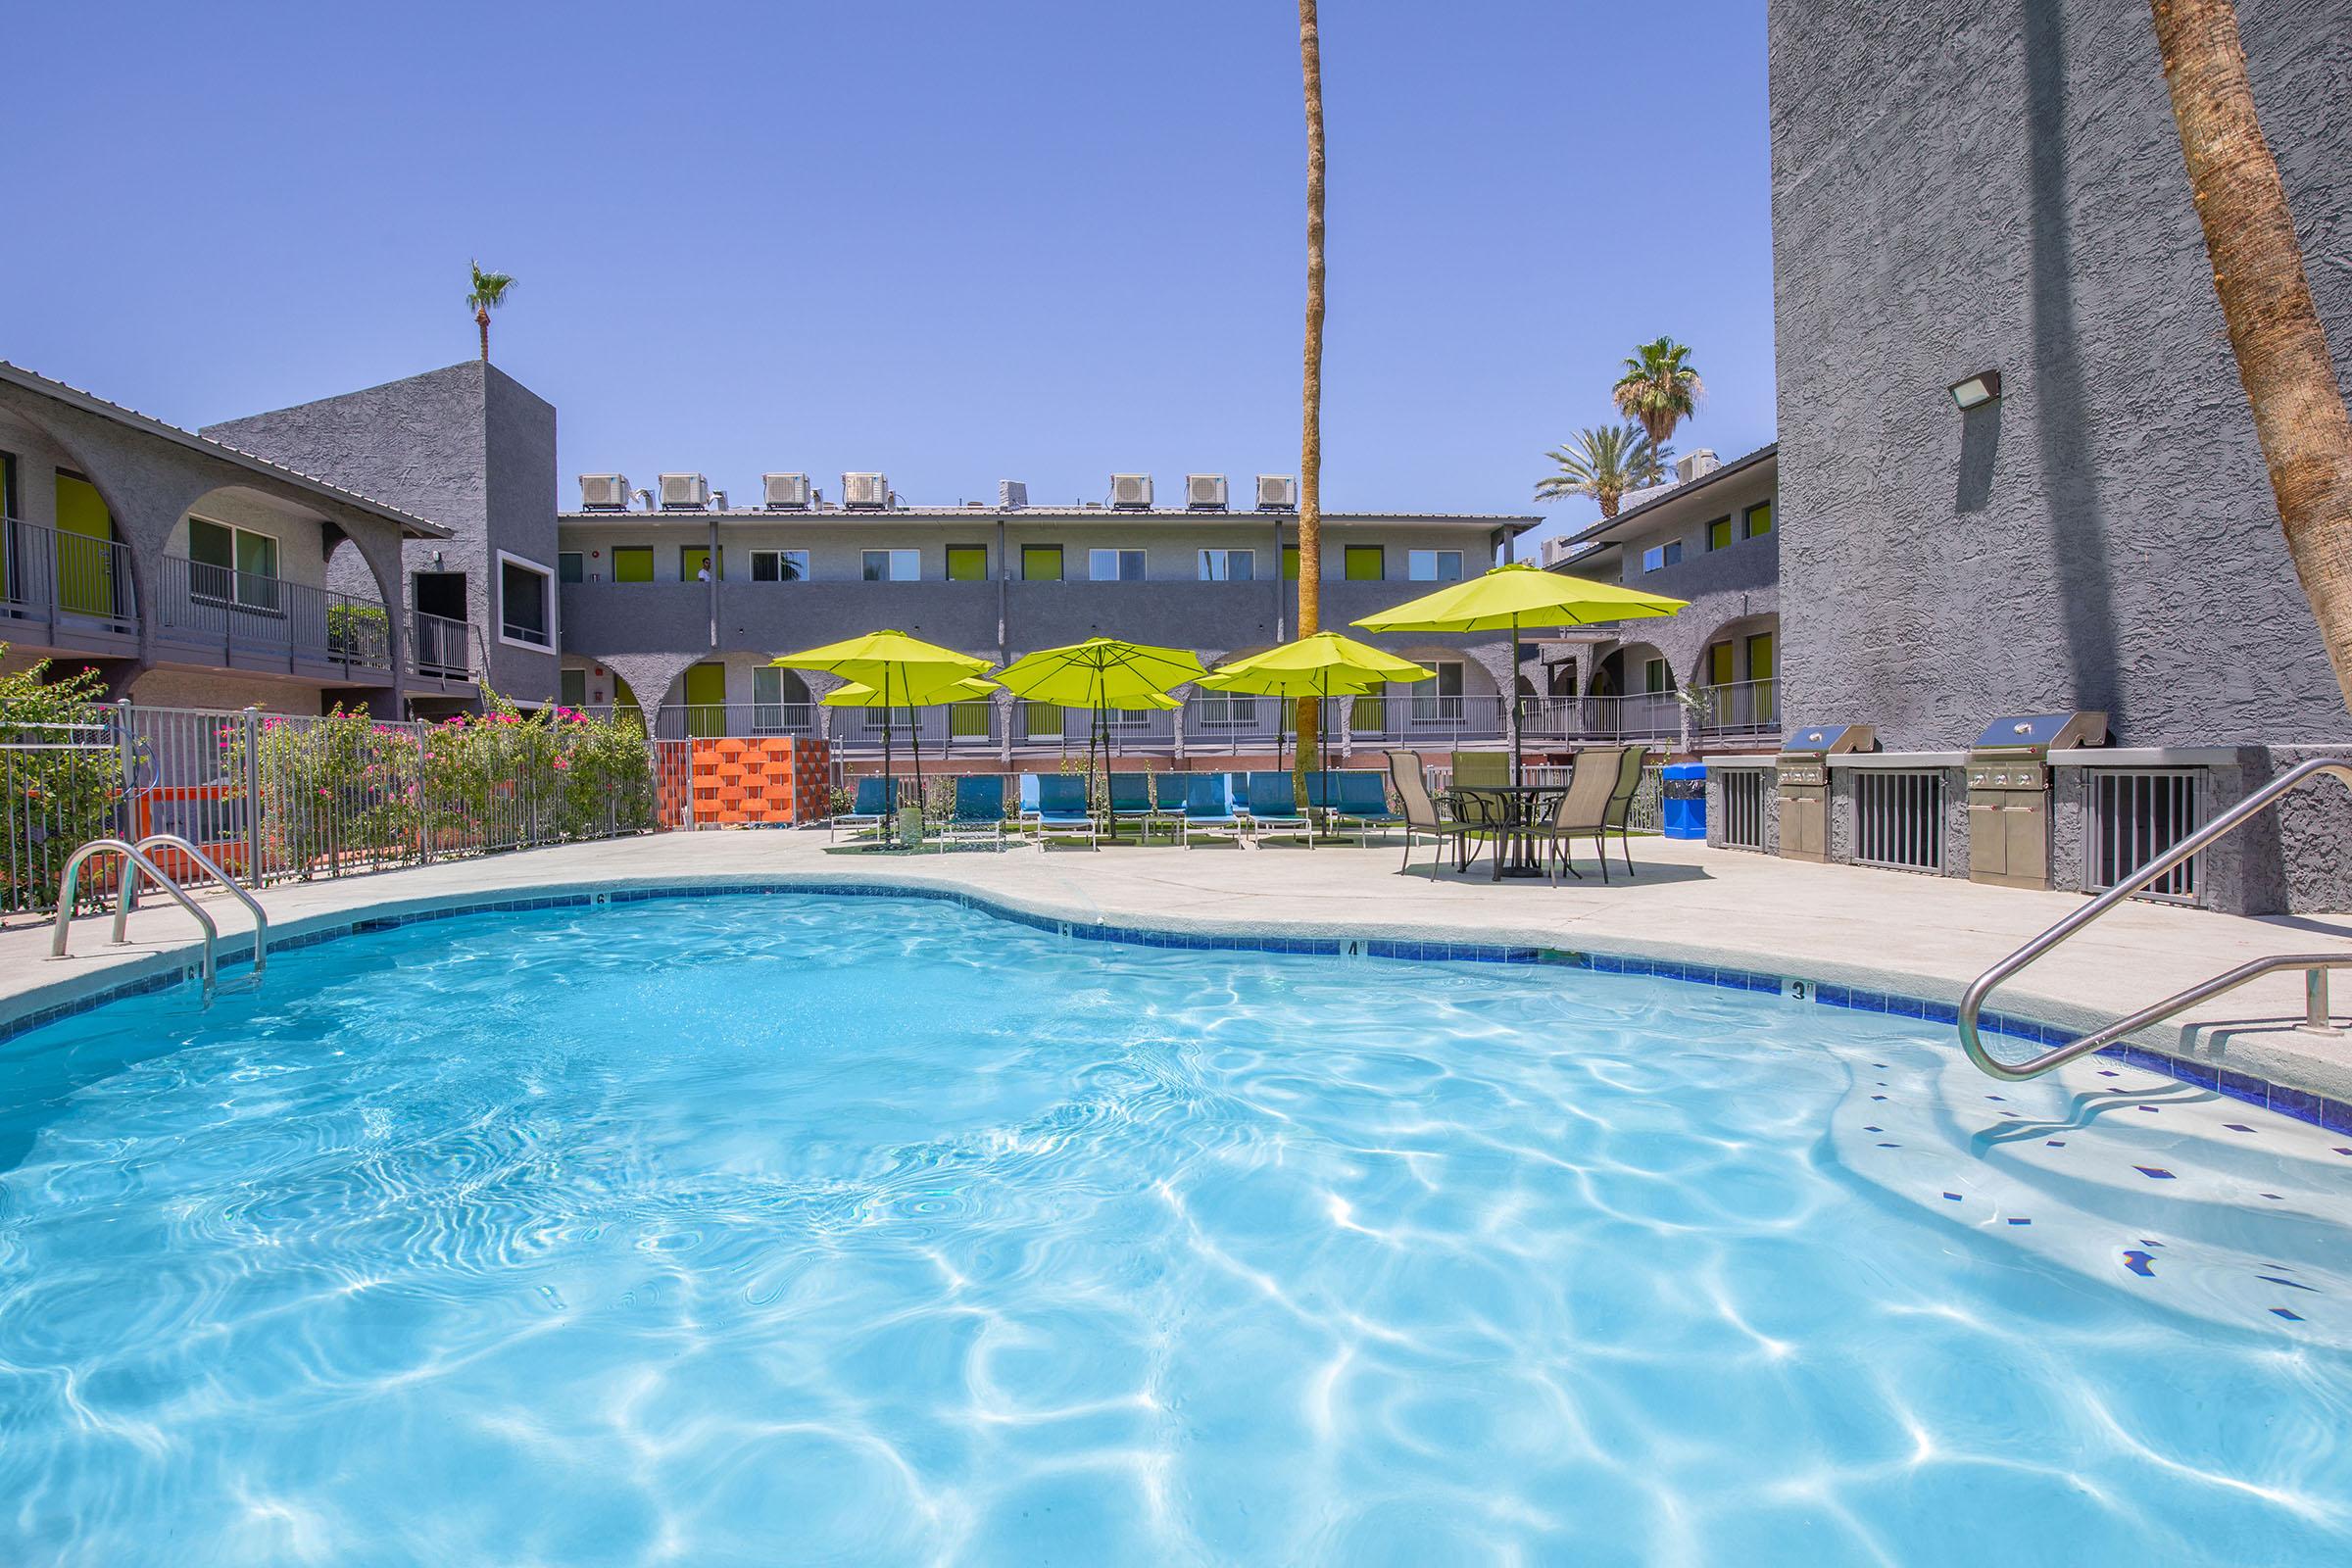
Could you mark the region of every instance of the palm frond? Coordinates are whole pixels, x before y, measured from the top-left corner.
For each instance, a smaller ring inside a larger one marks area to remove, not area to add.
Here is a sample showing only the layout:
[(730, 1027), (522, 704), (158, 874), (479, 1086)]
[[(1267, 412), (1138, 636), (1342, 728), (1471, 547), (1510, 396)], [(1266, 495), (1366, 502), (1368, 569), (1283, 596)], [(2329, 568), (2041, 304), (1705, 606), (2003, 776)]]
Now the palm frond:
[(467, 308), (478, 311), (494, 310), (502, 306), (507, 295), (517, 283), (512, 274), (481, 270), (478, 261), (470, 263), (472, 289), (466, 301)]

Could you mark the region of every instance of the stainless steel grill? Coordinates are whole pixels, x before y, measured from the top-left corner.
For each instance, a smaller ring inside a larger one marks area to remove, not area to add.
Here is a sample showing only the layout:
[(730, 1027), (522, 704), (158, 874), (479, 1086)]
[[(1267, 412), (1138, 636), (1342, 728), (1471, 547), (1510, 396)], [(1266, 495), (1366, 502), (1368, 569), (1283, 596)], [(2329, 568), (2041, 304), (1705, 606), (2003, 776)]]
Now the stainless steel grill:
[(1779, 854), (1784, 858), (1822, 861), (1828, 859), (1827, 815), (1829, 774), (1827, 757), (1872, 751), (1876, 746), (1875, 729), (1867, 724), (1801, 726), (1790, 732), (1775, 761), (1780, 798)]
[(1943, 865), (1943, 773), (1936, 770), (1872, 770), (1858, 771), (1855, 776), (1856, 823), (1855, 860), (1859, 863), (1892, 869), (1939, 873)]
[[(2129, 879), (2135, 870), (2175, 848), (2202, 825), (2204, 812), (2204, 773), (2197, 769), (2095, 769), (2086, 774), (2087, 891), (2100, 892)], [(2140, 896), (2161, 901), (2193, 904), (2199, 901), (2198, 873), (2202, 857), (2194, 857), (2159, 876)]]
[(2105, 745), (2108, 723), (2104, 712), (2078, 711), (1998, 717), (1973, 743), (1966, 764), (1971, 880), (1995, 885), (2036, 889), (2049, 887), (2049, 754), (2052, 750)]

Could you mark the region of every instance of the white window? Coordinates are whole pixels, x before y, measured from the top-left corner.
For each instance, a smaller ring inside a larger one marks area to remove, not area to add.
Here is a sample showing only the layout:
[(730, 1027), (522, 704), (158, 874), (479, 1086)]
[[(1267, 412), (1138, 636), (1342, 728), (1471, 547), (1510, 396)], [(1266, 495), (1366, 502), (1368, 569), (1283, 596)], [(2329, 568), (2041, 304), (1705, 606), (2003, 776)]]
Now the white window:
[(541, 564), (499, 551), (499, 604), (497, 612), (502, 641), (514, 645), (545, 650), (554, 647), (554, 573)]
[(1199, 552), (1199, 579), (1202, 581), (1249, 581), (1254, 579), (1254, 551), (1246, 549), (1203, 549)]
[(1097, 548), (1089, 551), (1090, 578), (1096, 581), (1143, 581), (1146, 577), (1146, 553), (1141, 550)]
[(1408, 689), (1412, 695), (1412, 716), (1417, 722), (1458, 722), (1462, 716), (1463, 701), (1464, 663), (1458, 661), (1434, 660), (1428, 662), (1434, 673), (1430, 679), (1414, 683)]
[(777, 666), (762, 664), (753, 668), (753, 734), (758, 735), (797, 734), (806, 732), (811, 719), (805, 690), (796, 683), (789, 693), (785, 683), (787, 671)]
[(1651, 695), (1662, 695), (1672, 693), (1675, 688), (1670, 665), (1666, 660), (1654, 658), (1646, 661), (1644, 666), (1644, 692)]
[(804, 550), (770, 549), (764, 550), (756, 549), (750, 552), (752, 581), (757, 582), (799, 582), (808, 580), (808, 553)]
[(1252, 727), (1256, 724), (1258, 698), (1251, 696), (1223, 693), (1200, 693), (1193, 698), (1193, 713), (1203, 727), (1209, 729), (1237, 729)]
[(189, 518), (189, 590), (196, 599), (269, 612), (279, 610), (278, 544), (273, 537), (251, 530), (194, 517)]
[(1650, 547), (1642, 553), (1642, 570), (1646, 572), (1677, 564), (1683, 560), (1684, 544), (1678, 540), (1659, 546)]
[(862, 576), (864, 581), (913, 581), (919, 579), (919, 552), (912, 549), (889, 549), (885, 550), (867, 550), (862, 553)]
[(1459, 581), (1462, 575), (1462, 553), (1458, 551), (1411, 550), (1408, 554), (1408, 578), (1414, 581)]

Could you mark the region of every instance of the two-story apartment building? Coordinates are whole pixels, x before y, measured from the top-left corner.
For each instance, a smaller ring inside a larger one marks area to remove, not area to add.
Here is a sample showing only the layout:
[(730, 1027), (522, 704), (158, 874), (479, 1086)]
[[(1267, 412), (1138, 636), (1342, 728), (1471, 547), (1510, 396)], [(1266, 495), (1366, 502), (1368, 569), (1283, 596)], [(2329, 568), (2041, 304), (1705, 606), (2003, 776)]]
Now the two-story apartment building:
[[(761, 488), (793, 499), (756, 508), (723, 505), (701, 475), (673, 474), (661, 487), (691, 499), (662, 507), (616, 475), (584, 476), (586, 491), (633, 504), (586, 506), (560, 515), (558, 561), (563, 600), (563, 697), (583, 706), (631, 701), (663, 709), (663, 723), (689, 732), (827, 733), (855, 748), (879, 721), (813, 706), (834, 681), (772, 667), (775, 655), (887, 625), (1003, 663), (1033, 650), (1106, 635), (1191, 649), (1207, 664), (1269, 647), (1297, 633), (1298, 515), (1280, 479), (1267, 488), (1277, 503), (1239, 511), (1225, 505), (1221, 475), (1188, 475), (1187, 491), (1217, 498), (1176, 509), (1149, 503), (1030, 507), (1008, 481), (997, 506), (900, 505), (880, 475), (845, 475), (843, 493), (870, 493), (870, 506), (826, 500), (800, 475), (763, 476)], [(1325, 514), (1322, 617), (1333, 627), (1492, 565), (1534, 516), (1353, 513)], [(1437, 671), (1426, 687), (1352, 703), (1332, 723), (1349, 746), (1499, 737), (1510, 655), (1507, 638), (1420, 636), (1377, 639)], [(1199, 694), (1179, 712), (1119, 715), (1122, 744), (1151, 751), (1257, 750), (1274, 744), (1279, 708), (1273, 701)], [(1065, 717), (1057, 708), (1000, 700), (923, 715), (927, 738), (958, 750), (1002, 755), (1063, 744)], [(1151, 485), (1129, 475), (1112, 488), (1148, 497)]]
[[(1686, 459), (1675, 482), (1629, 494), (1619, 512), (1566, 538), (1545, 541), (1544, 564), (1549, 569), (1688, 600), (1690, 607), (1674, 617), (1626, 623), (1619, 637), (1592, 644), (1555, 644), (1547, 654), (1547, 689), (1559, 696), (1582, 696), (1592, 712), (1616, 711), (1622, 732), (1687, 737), (1703, 748), (1768, 746), (1778, 738), (1780, 634), (1777, 446), (1769, 445), (1720, 466), (1704, 450)], [(1674, 693), (1696, 689), (1705, 699), (1696, 714), (1686, 716)]]
[(14, 669), (47, 659), (63, 669), (97, 668), (114, 696), (159, 705), (316, 713), (339, 702), (392, 714), (420, 700), (470, 701), (470, 676), (419, 662), (414, 624), (402, 611), (400, 561), (404, 547), (438, 548), (450, 531), (372, 493), (169, 424), (20, 368), (0, 362), (0, 641)]

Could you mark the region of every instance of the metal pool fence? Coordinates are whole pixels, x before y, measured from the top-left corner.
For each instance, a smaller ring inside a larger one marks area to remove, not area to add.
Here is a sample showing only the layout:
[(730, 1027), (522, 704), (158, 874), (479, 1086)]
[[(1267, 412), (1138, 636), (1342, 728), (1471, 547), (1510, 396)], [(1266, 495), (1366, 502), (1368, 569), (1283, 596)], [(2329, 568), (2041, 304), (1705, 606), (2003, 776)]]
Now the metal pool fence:
[[(53, 909), (59, 873), (74, 847), (94, 837), (172, 833), (199, 845), (248, 885), (327, 877), (540, 845), (652, 830), (656, 826), (653, 753), (643, 734), (609, 725), (564, 730), (489, 716), (456, 726), (340, 714), (321, 717), (147, 707), (121, 702), (71, 723), (0, 711), (0, 790), (5, 790), (5, 895), (0, 914)], [(111, 891), (104, 879), (83, 882), (94, 902)]]

